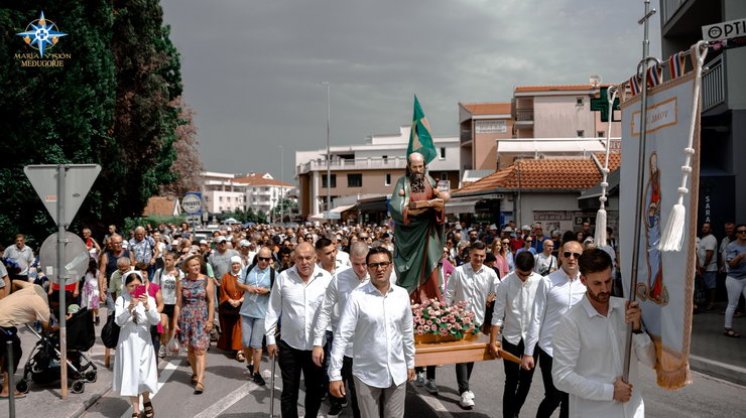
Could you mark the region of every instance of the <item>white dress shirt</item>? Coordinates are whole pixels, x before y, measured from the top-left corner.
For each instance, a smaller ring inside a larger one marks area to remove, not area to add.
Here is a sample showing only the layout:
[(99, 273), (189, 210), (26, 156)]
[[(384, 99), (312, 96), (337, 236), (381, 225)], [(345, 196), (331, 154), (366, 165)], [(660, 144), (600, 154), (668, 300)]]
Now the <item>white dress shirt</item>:
[[(332, 329), (339, 323), (339, 319), (350, 295), (353, 290), (363, 284), (369, 282), (369, 277), (367, 273), (361, 281), (353, 268), (347, 268), (335, 274), (327, 288), (324, 300), (321, 307), (317, 321), (314, 327), (314, 335), (313, 342), (314, 346), (323, 346), (325, 343), (325, 332), (331, 324)], [(345, 352), (345, 356), (352, 357), (353, 353), (351, 344), (349, 344)]]
[(533, 310), (525, 343), (524, 354), (533, 356), (536, 345), (552, 357), (552, 335), (561, 318), (574, 305), (584, 298), (587, 287), (580, 282), (578, 272), (572, 280), (564, 270), (561, 268), (547, 276), (543, 277), (538, 286), (534, 302)]
[(329, 368), (329, 381), (340, 381), (343, 362), (343, 354), (351, 341), (353, 346), (353, 363), (352, 374), (367, 385), (378, 388), (386, 388), (406, 382), (408, 369), (414, 368), (415, 360), (413, 325), (413, 320), (408, 293), (405, 289), (392, 284), (387, 293), (383, 295), (370, 281), (354, 290), (350, 295), (342, 314), (333, 340)]
[(555, 386), (560, 390), (569, 393), (569, 417), (644, 417), (644, 406), (640, 390), (641, 385), (637, 384), (637, 365), (638, 361), (652, 368), (656, 364), (655, 347), (647, 333), (633, 334), (633, 357), (630, 362), (629, 383), (633, 384), (632, 397), (628, 402), (620, 403), (613, 400), (614, 382), (623, 372), (625, 341), (627, 325), (625, 321), (625, 299), (610, 297), (608, 316), (601, 315), (591, 304), (586, 296), (582, 301), (570, 310), (560, 322), (553, 339), (554, 352), (552, 370), (552, 375)]
[(486, 305), (486, 299), (489, 292), (495, 292), (500, 283), (496, 273), (493, 269), (483, 265), (475, 272), (470, 262), (456, 268), (453, 273), (449, 278), (445, 294), (445, 298), (446, 304), (450, 305), (456, 302), (463, 301), (467, 302), (466, 310), (470, 311), (474, 313), (474, 321), (477, 326), (481, 326), (484, 322)]
[(523, 282), (514, 271), (507, 275), (501, 282), (497, 290), (494, 310), (492, 320), (492, 325), (501, 327), (501, 332), (504, 338), (513, 345), (518, 345), (521, 340), (526, 340), (528, 330), (537, 289), (543, 278), (540, 274), (534, 272)]
[(282, 316), (281, 339), (291, 347), (298, 350), (313, 350), (313, 326), (318, 316), (319, 310), (332, 276), (326, 271), (316, 265), (307, 283), (302, 280), (295, 266), (284, 271), (278, 275), (270, 294), (269, 306), (265, 320), (265, 332), (268, 345), (276, 344), (275, 336), (278, 320)]

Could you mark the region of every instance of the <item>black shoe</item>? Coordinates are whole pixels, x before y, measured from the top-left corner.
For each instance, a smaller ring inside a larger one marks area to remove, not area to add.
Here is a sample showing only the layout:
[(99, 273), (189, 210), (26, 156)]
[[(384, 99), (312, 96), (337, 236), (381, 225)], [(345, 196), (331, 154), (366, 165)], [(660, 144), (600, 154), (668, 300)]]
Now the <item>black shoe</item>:
[(260, 386), (264, 386), (267, 384), (266, 383), (262, 376), (258, 373), (254, 373), (252, 377), (252, 378), (254, 382), (255, 383)]
[(341, 405), (336, 402), (334, 402), (327, 413), (327, 417), (336, 417), (340, 415), (343, 409)]
[(339, 402), (339, 404), (342, 408), (346, 408), (349, 404), (348, 400), (345, 395), (345, 397), (341, 398)]
[(325, 391), (322, 395), (321, 398), (322, 403), (324, 401), (328, 398), (328, 392)]

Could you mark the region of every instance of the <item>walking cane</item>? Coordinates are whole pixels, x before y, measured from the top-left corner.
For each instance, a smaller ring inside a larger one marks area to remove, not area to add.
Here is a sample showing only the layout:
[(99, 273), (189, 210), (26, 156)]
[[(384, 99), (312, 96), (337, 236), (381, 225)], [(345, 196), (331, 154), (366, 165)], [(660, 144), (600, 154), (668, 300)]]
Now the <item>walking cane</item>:
[(270, 381), (270, 418), (274, 418), (274, 404), (275, 382), (275, 377), (276, 357), (276, 353), (272, 358), (271, 374)]

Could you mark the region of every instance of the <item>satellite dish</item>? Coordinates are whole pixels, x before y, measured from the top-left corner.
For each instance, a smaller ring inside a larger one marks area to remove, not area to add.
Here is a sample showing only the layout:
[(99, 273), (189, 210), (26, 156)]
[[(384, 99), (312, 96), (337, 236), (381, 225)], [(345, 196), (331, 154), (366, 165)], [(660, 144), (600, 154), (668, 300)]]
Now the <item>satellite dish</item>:
[[(63, 271), (61, 275), (65, 280), (66, 285), (76, 282), (84, 275), (88, 268), (90, 255), (82, 239), (78, 236), (70, 232), (66, 231), (64, 237), (64, 245), (62, 253), (63, 259)], [(40, 251), (40, 264), (49, 280), (57, 283), (57, 241), (58, 233), (54, 233), (47, 238), (43, 243)]]

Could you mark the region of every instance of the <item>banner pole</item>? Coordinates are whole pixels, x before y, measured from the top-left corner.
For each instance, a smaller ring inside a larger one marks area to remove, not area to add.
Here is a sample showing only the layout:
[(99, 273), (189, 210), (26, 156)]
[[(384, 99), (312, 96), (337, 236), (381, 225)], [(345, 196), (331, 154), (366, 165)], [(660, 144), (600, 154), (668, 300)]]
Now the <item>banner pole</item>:
[[(644, 179), (644, 170), (646, 135), (647, 93), (647, 73), (648, 61), (652, 59), (649, 55), (649, 19), (656, 13), (655, 9), (650, 9), (650, 0), (644, 0), (645, 14), (637, 23), (643, 25), (644, 31), (642, 60), (638, 63), (636, 76), (641, 74), (640, 127), (640, 137), (639, 146), (636, 195), (638, 199), (635, 216), (632, 251), (632, 259), (630, 275), (630, 283), (628, 300), (633, 303), (636, 299), (636, 293), (640, 246), (640, 225), (642, 217), (642, 207)], [(623, 380), (628, 384), (632, 344), (632, 324), (627, 324), (623, 370)]]

